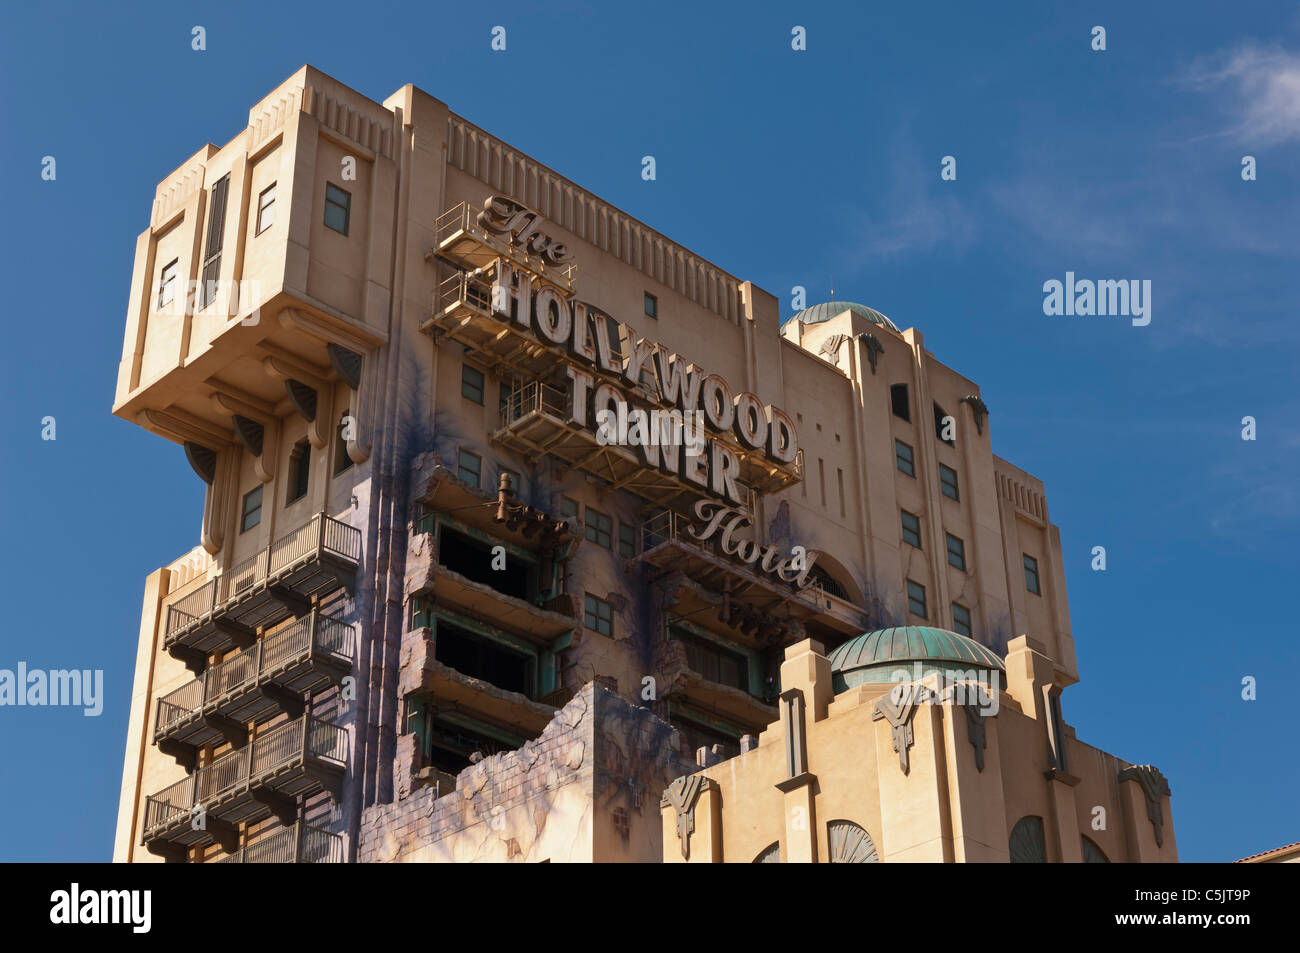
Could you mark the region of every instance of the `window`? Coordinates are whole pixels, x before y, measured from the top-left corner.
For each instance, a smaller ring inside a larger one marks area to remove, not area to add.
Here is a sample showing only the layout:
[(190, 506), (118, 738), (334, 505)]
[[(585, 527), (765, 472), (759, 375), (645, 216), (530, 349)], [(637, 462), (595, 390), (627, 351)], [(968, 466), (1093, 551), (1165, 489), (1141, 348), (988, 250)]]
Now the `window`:
[(324, 223), (327, 227), (345, 236), (349, 234), (350, 206), (350, 193), (327, 182), (325, 201)]
[(220, 267), (229, 183), (229, 173), (217, 181), (212, 188), (207, 222), (206, 249), (201, 276), (200, 299), (199, 310), (206, 308), (215, 299)]
[(291, 452), (288, 473), (289, 477), (287, 489), (286, 506), (306, 496), (308, 490), (310, 470), (310, 446), (307, 440), (301, 440), (296, 443)]
[(970, 610), (966, 607), (958, 603), (952, 603), (952, 610), (954, 630), (959, 634), (969, 637), (973, 637)]
[(481, 487), (482, 461), (481, 456), (465, 450), (460, 450), (458, 457), (458, 477), (463, 481), (475, 487)]
[(586, 509), (585, 538), (589, 541), (608, 549), (612, 549), (612, 518), (588, 506)]
[(1025, 582), (1026, 588), (1029, 592), (1037, 595), (1041, 595), (1038, 567), (1037, 559), (1026, 554), (1022, 554), (1025, 574)]
[(468, 364), (462, 364), (461, 396), (480, 405), (484, 405), (485, 383), (484, 374)]
[(939, 464), (939, 471), (942, 495), (959, 502), (958, 481), (957, 474), (955, 470), (945, 465)]
[(350, 422), (349, 411), (345, 409), (342, 413), (336, 432), (336, 436), (334, 460), (334, 474), (338, 475), (348, 469), (355, 464), (347, 453), (347, 442), (345, 433)]
[(584, 626), (601, 634), (612, 637), (612, 605), (590, 594), (585, 594), (584, 617)]
[(618, 551), (621, 556), (630, 558), (636, 555), (636, 527), (620, 521), (618, 537)]
[(644, 295), (644, 313), (649, 317), (657, 319), (657, 297), (647, 292)]
[(966, 565), (964, 554), (964, 544), (962, 540), (947, 532), (946, 535), (947, 558), (949, 565), (960, 570), (965, 571)]
[(578, 519), (580, 512), (580, 504), (575, 500), (567, 496), (561, 498), (560, 507), (561, 516), (565, 519)]
[(683, 643), (689, 668), (709, 681), (745, 691), (749, 690), (748, 660), (742, 656), (726, 650), (710, 641), (692, 636), (673, 628), (671, 637)]
[(890, 386), (891, 407), (893, 415), (910, 423), (910, 411), (908, 395), (908, 388), (906, 384), (896, 384)]
[(510, 385), (505, 382), (500, 383), (498, 407), (499, 412), (503, 418), (506, 418), (510, 404), (513, 391)]
[(919, 518), (910, 512), (903, 510), (901, 514), (902, 535), (905, 542), (919, 549), (923, 548), (921, 540)]
[(253, 528), (260, 523), (262, 506), (263, 486), (258, 486), (246, 494), (243, 499), (242, 513), (240, 527), (241, 534)]
[(927, 618), (926, 594), (924, 586), (911, 580), (906, 581), (909, 612), (921, 618)]
[(157, 309), (161, 311), (174, 301), (175, 289), (178, 267), (178, 259), (174, 259), (162, 269), (159, 285), (159, 292)]
[(276, 189), (277, 184), (273, 183), (259, 194), (255, 234), (260, 234), (274, 224), (274, 208)]
[[(949, 416), (945, 410), (936, 402), (933, 406), (936, 438), (942, 442), (950, 446), (955, 446), (955, 440), (951, 438), (945, 438), (945, 419)], [(951, 421), (954, 434), (955, 432), (955, 418)]]
[(898, 470), (910, 476), (915, 477), (915, 470), (914, 463), (913, 448), (900, 440), (896, 440), (896, 464)]

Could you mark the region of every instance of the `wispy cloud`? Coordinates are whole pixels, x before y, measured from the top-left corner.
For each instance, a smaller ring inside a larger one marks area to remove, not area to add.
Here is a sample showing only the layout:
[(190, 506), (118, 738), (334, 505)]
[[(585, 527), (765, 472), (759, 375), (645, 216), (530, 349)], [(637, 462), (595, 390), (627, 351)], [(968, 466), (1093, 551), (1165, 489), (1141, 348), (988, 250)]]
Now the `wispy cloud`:
[(1217, 134), (1238, 136), (1267, 146), (1300, 140), (1300, 53), (1248, 43), (1197, 61), (1179, 78), (1185, 86), (1196, 90), (1227, 93), (1225, 108), (1231, 113), (1230, 126)]

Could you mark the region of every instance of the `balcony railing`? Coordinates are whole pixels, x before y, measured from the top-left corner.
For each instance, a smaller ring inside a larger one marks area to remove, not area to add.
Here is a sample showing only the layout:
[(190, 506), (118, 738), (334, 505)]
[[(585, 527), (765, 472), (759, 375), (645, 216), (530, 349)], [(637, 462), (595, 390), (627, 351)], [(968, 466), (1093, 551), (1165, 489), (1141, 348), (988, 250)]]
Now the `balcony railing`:
[(254, 842), (221, 859), (221, 863), (343, 863), (343, 840), (341, 836), (298, 821), (290, 827), (277, 831)]
[(154, 741), (170, 738), (195, 746), (216, 739), (221, 731), (204, 721), (204, 716), (219, 715), (236, 721), (251, 722), (281, 706), (256, 689), (269, 684), (300, 694), (320, 687), (350, 671), (355, 651), (355, 627), (314, 610), (300, 620), (263, 639), (236, 656), (206, 670), (203, 674), (158, 700)]
[(239, 563), (168, 606), (164, 629), (164, 644), (169, 650), (180, 647), (201, 652), (214, 651), (233, 644), (229, 636), (215, 623), (224, 619), (246, 629), (275, 622), (293, 612), (286, 599), (306, 600), (350, 583), (359, 562), (361, 549), (361, 530), (319, 513), (308, 522), (274, 541), (271, 545)]
[(467, 202), (461, 202), (441, 214), (435, 221), (434, 247), (439, 254), (463, 267), (478, 268), (499, 257), (510, 258), (536, 275), (552, 282), (566, 290), (572, 290), (577, 273), (576, 263), (549, 264), (501, 235), (489, 231), (479, 224), (480, 209)]
[(337, 782), (341, 779), (347, 755), (347, 729), (308, 715), (274, 728), (245, 747), (229, 753), (146, 800), (143, 842), (160, 841), (188, 845), (208, 839), (206, 828), (189, 823), (195, 807), (202, 804), (204, 820), (232, 825), (291, 810), (297, 796), (310, 796), (326, 789), (337, 796)]

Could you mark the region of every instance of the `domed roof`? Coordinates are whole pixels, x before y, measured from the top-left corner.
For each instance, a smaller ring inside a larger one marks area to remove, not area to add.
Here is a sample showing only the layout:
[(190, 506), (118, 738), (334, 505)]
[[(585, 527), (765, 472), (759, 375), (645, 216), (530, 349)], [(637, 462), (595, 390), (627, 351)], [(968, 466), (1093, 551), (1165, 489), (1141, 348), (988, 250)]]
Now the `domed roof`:
[(934, 671), (956, 672), (975, 670), (1005, 672), (1005, 664), (996, 653), (972, 639), (948, 630), (926, 626), (907, 626), (888, 628), (862, 634), (837, 647), (828, 657), (831, 664), (833, 691), (837, 694), (860, 684), (913, 680), (918, 662), (922, 677)]
[(815, 324), (827, 321), (848, 310), (853, 312), (880, 326), (899, 332), (899, 328), (886, 316), (872, 308), (861, 304), (845, 301), (831, 301), (818, 304), (803, 310), (788, 318), (785, 323), (797, 320), (804, 324)]

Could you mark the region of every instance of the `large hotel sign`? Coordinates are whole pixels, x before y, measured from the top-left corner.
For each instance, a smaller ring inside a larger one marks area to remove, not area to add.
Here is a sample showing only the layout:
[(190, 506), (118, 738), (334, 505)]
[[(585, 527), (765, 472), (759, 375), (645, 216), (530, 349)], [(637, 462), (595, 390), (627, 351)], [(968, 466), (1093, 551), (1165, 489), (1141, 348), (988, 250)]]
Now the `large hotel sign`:
[[(594, 423), (653, 401), (671, 408), (677, 420), (702, 419), (707, 435), (696, 452), (688, 452), (682, 440), (638, 440), (635, 450), (644, 464), (693, 486), (730, 505), (743, 507), (747, 502), (738, 485), (741, 468), (739, 453), (758, 455), (783, 468), (797, 460), (798, 444), (794, 423), (786, 413), (747, 390), (736, 394), (724, 378), (695, 365), (589, 304), (579, 301), (505, 259), (495, 260), (490, 312), (543, 344), (563, 351), (570, 359), (565, 365), (569, 395), (569, 424), (594, 432)], [(509, 198), (498, 195), (489, 197), (477, 219), (479, 226), (506, 239), (512, 246), (551, 265), (570, 261), (570, 250), (543, 232), (541, 215)], [(761, 549), (751, 539), (743, 545), (744, 557), (733, 550), (728, 554), (775, 575), (802, 588), (815, 554), (779, 560), (772, 547)], [(701, 512), (695, 514), (709, 526), (701, 540), (716, 533), (723, 511)], [(732, 525), (722, 535), (730, 537)]]

